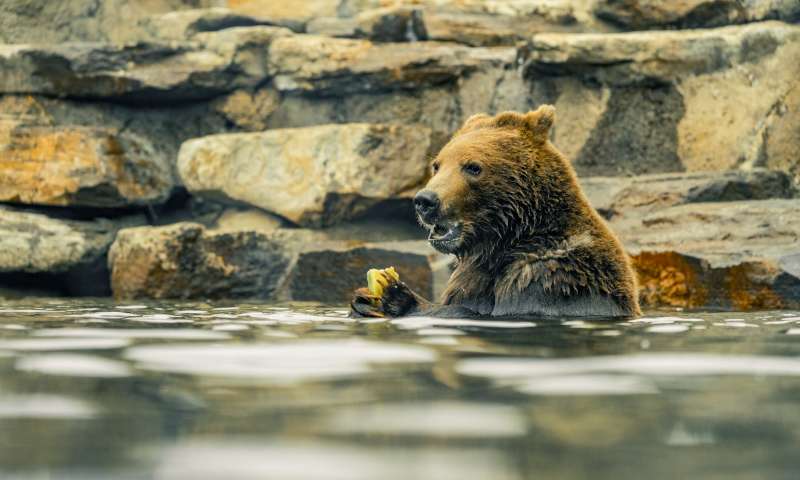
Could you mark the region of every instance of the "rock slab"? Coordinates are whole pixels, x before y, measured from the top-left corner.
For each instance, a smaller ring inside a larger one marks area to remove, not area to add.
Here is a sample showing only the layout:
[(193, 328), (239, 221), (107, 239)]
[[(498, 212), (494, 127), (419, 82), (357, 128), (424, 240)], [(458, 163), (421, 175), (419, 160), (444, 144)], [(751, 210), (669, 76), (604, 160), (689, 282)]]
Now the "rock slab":
[(179, 172), (185, 186), (193, 193), (243, 202), (277, 214), (297, 224), (308, 226), (327, 226), (353, 217), (379, 202), (420, 184), (426, 176), (429, 132), (426, 128), (414, 126), (360, 124), (344, 124), (292, 129), (279, 129), (256, 133), (214, 135), (188, 141), (182, 145), (178, 158)]
[(145, 138), (113, 128), (77, 126), (29, 126), (0, 121), (0, 201), (25, 204), (94, 207), (120, 207), (164, 202), (175, 185), (172, 170), (167, 159)]
[(110, 251), (108, 260), (111, 273), (111, 285), (115, 297), (121, 299), (148, 298), (272, 298), (284, 275), (290, 259), (280, 244), (261, 232), (209, 232), (202, 225), (193, 223), (179, 223), (163, 227), (139, 227), (120, 231)]

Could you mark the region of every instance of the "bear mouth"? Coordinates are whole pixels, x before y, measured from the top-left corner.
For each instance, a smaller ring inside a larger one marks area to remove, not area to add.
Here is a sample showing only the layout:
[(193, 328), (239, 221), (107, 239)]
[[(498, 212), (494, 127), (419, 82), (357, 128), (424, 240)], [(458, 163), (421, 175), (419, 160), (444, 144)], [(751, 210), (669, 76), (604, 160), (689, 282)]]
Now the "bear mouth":
[(433, 247), (443, 253), (451, 253), (456, 250), (460, 243), (462, 232), (461, 224), (457, 222), (438, 222), (432, 225), (426, 225), (429, 231), (428, 240)]

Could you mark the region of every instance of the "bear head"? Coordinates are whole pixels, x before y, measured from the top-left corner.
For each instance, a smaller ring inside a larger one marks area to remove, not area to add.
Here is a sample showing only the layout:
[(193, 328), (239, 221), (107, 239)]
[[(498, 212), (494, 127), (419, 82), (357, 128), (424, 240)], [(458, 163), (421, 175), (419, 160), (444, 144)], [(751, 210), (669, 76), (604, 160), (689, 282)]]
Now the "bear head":
[(424, 189), (417, 193), (414, 202), (418, 220), (429, 232), (429, 241), (437, 250), (462, 256), (478, 251), (495, 250), (524, 236), (563, 228), (564, 218), (574, 192), (578, 192), (574, 171), (566, 160), (548, 140), (555, 116), (555, 107), (544, 105), (529, 113), (506, 112), (493, 116), (481, 114), (470, 117), (438, 154), (431, 164), (431, 177)]

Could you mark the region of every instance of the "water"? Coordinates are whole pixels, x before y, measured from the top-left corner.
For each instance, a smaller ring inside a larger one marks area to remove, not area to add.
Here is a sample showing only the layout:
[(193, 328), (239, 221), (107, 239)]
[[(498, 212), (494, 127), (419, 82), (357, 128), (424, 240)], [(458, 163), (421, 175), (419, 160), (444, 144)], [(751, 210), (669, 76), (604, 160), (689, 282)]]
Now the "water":
[(460, 479), (795, 479), (800, 477), (800, 312), (696, 313), (652, 312), (640, 320), (614, 323), (528, 319), (518, 322), (418, 319), (351, 321), (340, 307), (301, 306), (178, 304), (119, 305), (106, 301), (5, 302), (0, 310), (0, 479)]

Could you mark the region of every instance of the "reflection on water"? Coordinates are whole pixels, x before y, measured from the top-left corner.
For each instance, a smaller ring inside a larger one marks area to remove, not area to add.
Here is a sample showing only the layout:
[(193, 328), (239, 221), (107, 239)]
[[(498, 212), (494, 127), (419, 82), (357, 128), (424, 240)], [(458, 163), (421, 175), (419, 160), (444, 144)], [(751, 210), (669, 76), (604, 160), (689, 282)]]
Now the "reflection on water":
[(312, 306), (177, 304), (118, 305), (104, 301), (43, 301), (0, 305), (0, 478), (95, 479), (525, 479), (800, 478), (800, 458), (795, 451), (800, 439), (800, 313), (792, 312), (657, 314), (628, 322), (528, 319), (501, 322), (423, 318), (352, 321), (343, 309)]

